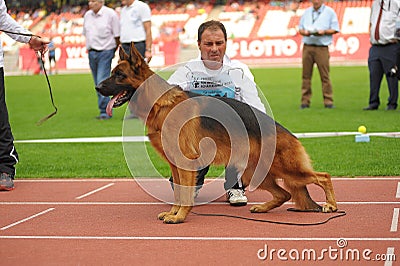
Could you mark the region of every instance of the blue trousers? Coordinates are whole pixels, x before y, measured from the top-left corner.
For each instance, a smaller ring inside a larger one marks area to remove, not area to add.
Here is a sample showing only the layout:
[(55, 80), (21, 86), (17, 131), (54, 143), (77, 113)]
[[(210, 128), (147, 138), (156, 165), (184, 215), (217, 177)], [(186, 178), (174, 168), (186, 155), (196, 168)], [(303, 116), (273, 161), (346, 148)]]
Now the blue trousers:
[[(111, 63), (115, 53), (115, 48), (110, 50), (96, 51), (88, 51), (89, 59), (89, 65), (91, 70), (95, 85), (96, 86), (101, 82), (110, 76), (111, 70)], [(106, 115), (106, 109), (107, 105), (111, 98), (103, 96), (97, 91), (98, 101), (98, 107), (100, 111), (100, 115)]]
[[(143, 57), (145, 56), (146, 44), (146, 42), (144, 41), (140, 42), (135, 42), (134, 45), (135, 47), (142, 56)], [(121, 45), (124, 50), (127, 54), (130, 54), (130, 43), (121, 43)]]

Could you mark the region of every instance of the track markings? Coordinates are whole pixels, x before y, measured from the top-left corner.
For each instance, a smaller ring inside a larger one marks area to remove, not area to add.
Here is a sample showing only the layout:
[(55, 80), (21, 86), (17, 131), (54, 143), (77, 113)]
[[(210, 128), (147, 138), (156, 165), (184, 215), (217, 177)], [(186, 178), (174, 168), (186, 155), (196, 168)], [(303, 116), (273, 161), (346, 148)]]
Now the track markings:
[(387, 259), (384, 264), (384, 266), (392, 266), (393, 264), (393, 260), (396, 258), (394, 252), (394, 247), (388, 247), (387, 250), (386, 255), (386, 259)]
[(9, 225), (5, 226), (1, 228), (0, 229), (1, 230), (5, 230), (22, 223), (37, 217), (39, 216), (47, 213), (54, 210), (56, 208), (50, 208), (46, 210), (31, 216), (16, 222)]
[(109, 187), (113, 186), (116, 183), (112, 183), (108, 184), (104, 186), (94, 190), (82, 195), (75, 198), (76, 199), (81, 199), (91, 195), (100, 191), (108, 188)]
[[(51, 202), (44, 201), (40, 202), (35, 201), (31, 202), (26, 201), (15, 201), (11, 202), (0, 202), (0, 206), (3, 205), (170, 205), (174, 202), (165, 202), (161, 201), (153, 202), (145, 202), (147, 201), (139, 202), (121, 202), (123, 201), (116, 202), (112, 202), (100, 201), (92, 202), (88, 201), (76, 202), (67, 201)], [(400, 202), (396, 201), (388, 202), (370, 202), (366, 201), (364, 202), (337, 202), (338, 205), (395, 205), (399, 205)], [(196, 206), (209, 205), (224, 205), (228, 206), (228, 202), (195, 202)], [(255, 202), (249, 201), (247, 205), (261, 204), (265, 202)], [(282, 205), (289, 205), (291, 206), (295, 204), (291, 202), (286, 202)], [(324, 202), (316, 202), (319, 204), (323, 204)]]
[[(400, 208), (394, 208), (393, 212), (392, 221), (391, 225), (390, 232), (397, 232), (399, 220)], [(396, 195), (396, 199), (400, 198), (400, 182), (398, 182), (397, 187)]]
[[(6, 235), (4, 236), (0, 235), (0, 239), (47, 239), (66, 240), (64, 239), (73, 240), (147, 240), (152, 241), (165, 240), (188, 241), (300, 241), (311, 241), (315, 242), (324, 241), (336, 241), (340, 238), (335, 238), (329, 237), (325, 238), (323, 237), (317, 238), (319, 237), (312, 238), (304, 237), (210, 237), (188, 236), (61, 236), (53, 235), (55, 236), (47, 235)], [(383, 242), (389, 241), (392, 242), (396, 242), (400, 241), (400, 238), (364, 238), (346, 238), (346, 241), (378, 242), (376, 241)], [(388, 248), (387, 253), (392, 252), (390, 251), (395, 248)]]
[(400, 209), (398, 208), (394, 208), (392, 219), (391, 227), (390, 232), (397, 232), (399, 219), (399, 213)]
[[(0, 202), (0, 206), (3, 205), (146, 205), (144, 206), (151, 205), (170, 205), (174, 202), (164, 202), (160, 201), (154, 202), (121, 202), (123, 201), (115, 202), (98, 201), (94, 202), (87, 201), (77, 202), (64, 201), (54, 202), (49, 202), (45, 201), (41, 202), (35, 202), (37, 201), (30, 202), (26, 201), (26, 202), (11, 201), (9, 202)], [(390, 202), (369, 202), (337, 202), (337, 204), (344, 205), (399, 205), (400, 202), (396, 201)], [(228, 203), (224, 202), (195, 202), (196, 206), (209, 205), (224, 205), (228, 206)], [(249, 205), (261, 204), (265, 202), (253, 202), (248, 202)], [(289, 206), (295, 205), (291, 202), (287, 202), (282, 205), (291, 205)], [(325, 202), (316, 202), (319, 204), (323, 204)]]

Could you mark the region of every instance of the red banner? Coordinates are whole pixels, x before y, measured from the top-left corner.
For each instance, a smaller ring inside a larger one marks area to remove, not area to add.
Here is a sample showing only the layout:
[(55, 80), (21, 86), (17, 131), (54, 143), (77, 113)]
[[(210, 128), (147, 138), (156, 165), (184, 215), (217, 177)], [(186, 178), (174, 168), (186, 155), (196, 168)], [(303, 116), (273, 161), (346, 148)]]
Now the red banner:
[[(249, 39), (243, 39), (237, 38), (233, 40), (228, 40), (227, 53), (232, 59), (237, 59), (250, 64), (262, 64), (275, 63), (280, 64), (301, 62), (302, 49), (301, 35), (297, 35), (293, 37)], [(368, 34), (352, 34), (344, 35), (339, 33), (334, 35), (334, 40), (330, 48), (331, 62), (338, 62), (366, 61), (368, 57), (368, 53), (370, 46)], [(57, 68), (70, 70), (77, 69), (89, 69), (88, 58), (86, 48), (83, 42), (79, 41), (75, 43), (57, 45), (56, 52)], [(172, 41), (170, 42), (161, 42), (153, 44), (153, 58), (150, 64), (151, 67), (161, 67), (173, 65), (178, 63), (180, 45), (178, 41)], [(33, 51), (27, 47), (20, 48), (19, 59), (19, 67), (23, 70), (37, 70), (39, 67), (36, 57)], [(116, 65), (119, 56), (115, 56), (113, 65)], [(48, 65), (47, 54), (45, 64)]]
[[(228, 40), (228, 45), (227, 54), (233, 59), (238, 59), (245, 62), (252, 63), (283, 63), (300, 62), (302, 55), (302, 36), (298, 35), (293, 37), (254, 39), (240, 39)], [(329, 48), (330, 50), (331, 61), (354, 61), (367, 60), (370, 46), (368, 34), (356, 34), (344, 35), (339, 33), (334, 35), (334, 40), (332, 44)]]
[[(56, 45), (56, 53), (57, 69), (77, 70), (80, 69), (89, 69), (88, 57), (86, 48), (84, 43), (79, 42), (73, 43)], [(179, 57), (179, 41), (173, 41), (169, 42), (153, 43), (153, 58), (150, 64), (151, 67), (163, 67), (163, 66), (176, 64)], [(19, 68), (23, 70), (30, 70), (36, 73), (39, 71), (39, 66), (37, 58), (33, 50), (26, 46), (20, 48), (19, 57)], [(112, 66), (116, 65), (119, 57), (117, 53), (113, 60)], [(45, 66), (48, 70), (48, 56), (46, 53), (45, 58)]]

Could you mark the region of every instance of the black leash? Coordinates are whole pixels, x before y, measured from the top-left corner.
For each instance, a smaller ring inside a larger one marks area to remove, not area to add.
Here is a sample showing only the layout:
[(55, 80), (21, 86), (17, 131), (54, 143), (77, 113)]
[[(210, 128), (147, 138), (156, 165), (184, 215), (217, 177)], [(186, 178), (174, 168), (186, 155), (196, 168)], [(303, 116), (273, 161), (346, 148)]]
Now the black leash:
[[(192, 211), (193, 214), (201, 216), (216, 217), (225, 217), (239, 219), (251, 221), (262, 222), (274, 224), (284, 225), (301, 226), (312, 226), (325, 224), (331, 220), (337, 218), (347, 215), (345, 211), (336, 211), (337, 215), (333, 216), (330, 217), (320, 222), (306, 223), (298, 223), (288, 222), (276, 221), (264, 219), (259, 219), (246, 217), (242, 216), (226, 214), (222, 214), (216, 213), (217, 214), (207, 213), (200, 213), (194, 212)], [(288, 209), (288, 211), (308, 212), (310, 211), (305, 211), (290, 209)], [(317, 211), (313, 211), (311, 212), (315, 212)]]
[[(46, 121), (57, 113), (58, 109), (55, 104), (54, 101), (51, 84), (50, 83), (47, 72), (44, 65), (44, 53), (41, 52), (40, 54), (37, 52), (35, 52), (37, 57), (41, 56), (40, 57), (40, 62), (45, 75), (50, 94), (51, 102), (55, 110), (54, 112), (48, 115), (37, 122), (36, 125), (40, 125), (44, 122)], [(15, 32), (4, 30), (0, 30), (2, 32), (16, 35), (27, 36), (41, 38), (40, 36), (29, 33), (23, 33)]]
[(52, 104), (55, 110), (55, 111), (48, 115), (43, 118), (36, 123), (36, 125), (40, 125), (56, 114), (57, 114), (58, 109), (55, 104), (54, 101), (51, 84), (50, 83), (47, 72), (44, 65), (44, 55), (41, 51), (40, 56), (39, 53), (35, 53), (42, 58), (40, 60), (46, 79), (49, 90), (51, 101)]
[(29, 33), (22, 33), (9, 31), (5, 30), (1, 30), (0, 28), (1, 33), (2, 32), (16, 35), (26, 36), (30, 36), (30, 37), (34, 36), (40, 38), (41, 38), (40, 36)]

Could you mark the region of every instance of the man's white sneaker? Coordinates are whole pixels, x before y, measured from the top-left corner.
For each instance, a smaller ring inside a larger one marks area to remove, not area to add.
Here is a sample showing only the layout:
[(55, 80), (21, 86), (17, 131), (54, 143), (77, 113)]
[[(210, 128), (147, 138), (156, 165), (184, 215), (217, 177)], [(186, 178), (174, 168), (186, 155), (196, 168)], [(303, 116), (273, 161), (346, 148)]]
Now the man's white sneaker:
[(230, 189), (228, 190), (227, 191), (227, 201), (229, 201), (230, 205), (235, 206), (243, 206), (247, 205), (247, 202), (248, 200), (245, 194), (244, 190), (240, 189)]

